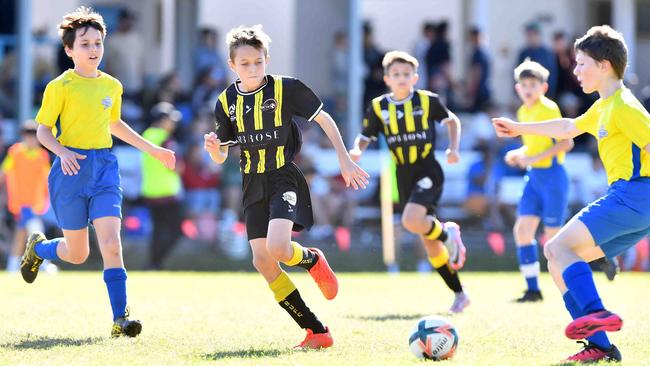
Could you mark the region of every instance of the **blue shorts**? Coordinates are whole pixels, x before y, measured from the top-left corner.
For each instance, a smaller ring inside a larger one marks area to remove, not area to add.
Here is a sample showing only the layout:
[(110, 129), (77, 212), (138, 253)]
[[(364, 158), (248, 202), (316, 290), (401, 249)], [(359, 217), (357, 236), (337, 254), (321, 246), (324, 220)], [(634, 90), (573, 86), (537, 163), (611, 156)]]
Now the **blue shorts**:
[(562, 165), (555, 165), (549, 168), (533, 168), (528, 171), (525, 177), (526, 184), (519, 205), (519, 216), (535, 216), (540, 217), (545, 227), (562, 227), (566, 218), (568, 207), (568, 196), (569, 180), (566, 171)]
[(59, 156), (55, 159), (49, 174), (48, 183), (51, 199), (52, 207), (55, 213), (59, 227), (66, 230), (78, 230), (87, 227), (90, 221), (103, 217), (121, 217), (122, 192), (118, 165), (116, 156), (108, 149), (84, 150), (85, 149), (67, 148), (87, 157), (82, 160), (77, 160), (80, 166), (79, 174), (71, 176), (63, 174)]
[(629, 181), (620, 180), (613, 183), (604, 196), (593, 202), (578, 213), (576, 217), (586, 225), (597, 245), (602, 249), (606, 256), (612, 258), (638, 243), (642, 238), (650, 234), (650, 178), (644, 177)]
[(31, 207), (26, 206), (22, 207), (19, 214), (15, 216), (15, 220), (16, 226), (19, 229), (23, 229), (25, 228), (28, 221), (39, 216), (34, 213), (34, 212)]

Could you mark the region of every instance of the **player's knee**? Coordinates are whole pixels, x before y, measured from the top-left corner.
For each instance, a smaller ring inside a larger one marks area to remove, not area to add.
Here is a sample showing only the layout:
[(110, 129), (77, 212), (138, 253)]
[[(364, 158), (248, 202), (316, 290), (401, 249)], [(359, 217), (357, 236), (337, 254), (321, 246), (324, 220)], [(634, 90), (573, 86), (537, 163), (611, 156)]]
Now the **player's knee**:
[(267, 249), (272, 258), (274, 258), (276, 261), (280, 261), (284, 260), (288, 253), (286, 246), (286, 243), (275, 242), (269, 241), (267, 244)]
[(426, 221), (426, 217), (418, 214), (411, 211), (405, 211), (402, 216), (401, 221), (404, 228), (409, 231), (416, 233), (420, 233)]
[(269, 257), (263, 256), (265, 257), (259, 256), (254, 256), (252, 262), (255, 269), (260, 273), (264, 273), (270, 268), (274, 265), (274, 261)]
[(549, 261), (549, 262), (553, 260), (555, 256), (556, 246), (554, 242), (551, 241), (545, 244), (543, 250), (545, 258)]
[(70, 252), (69, 255), (68, 261), (72, 264), (80, 264), (84, 263), (87, 259), (89, 255), (89, 251), (87, 250), (80, 250), (78, 251)]

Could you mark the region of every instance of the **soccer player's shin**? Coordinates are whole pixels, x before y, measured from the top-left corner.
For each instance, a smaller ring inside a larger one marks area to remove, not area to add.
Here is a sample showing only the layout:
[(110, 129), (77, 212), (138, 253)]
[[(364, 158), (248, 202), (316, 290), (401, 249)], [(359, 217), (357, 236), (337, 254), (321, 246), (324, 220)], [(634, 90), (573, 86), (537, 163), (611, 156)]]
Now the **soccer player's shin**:
[(301, 328), (312, 330), (314, 334), (325, 333), (326, 329), (316, 316), (306, 305), (302, 299), (298, 290), (289, 277), (286, 272), (282, 271), (278, 277), (268, 285), (273, 292), (275, 299), (279, 304), (294, 320)]
[(429, 257), (429, 261), (441, 276), (449, 288), (456, 293), (463, 292), (462, 286), (460, 282), (459, 276), (457, 271), (453, 270), (449, 265), (449, 255), (447, 249), (443, 246), (441, 252), (437, 256), (433, 257)]
[(537, 244), (535, 240), (531, 244), (517, 247), (517, 254), (520, 270), (526, 280), (529, 291), (540, 291), (538, 284), (538, 279), (540, 271), (539, 257)]

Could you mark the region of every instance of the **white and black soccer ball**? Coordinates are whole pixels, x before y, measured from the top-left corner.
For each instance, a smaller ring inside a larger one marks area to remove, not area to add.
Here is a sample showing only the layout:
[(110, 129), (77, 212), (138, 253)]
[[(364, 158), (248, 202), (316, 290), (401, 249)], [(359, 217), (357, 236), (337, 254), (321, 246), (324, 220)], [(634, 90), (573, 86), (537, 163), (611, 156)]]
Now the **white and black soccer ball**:
[(417, 358), (435, 360), (443, 360), (451, 358), (454, 354), (457, 348), (459, 339), (458, 334), (455, 328), (446, 318), (439, 316), (428, 316), (418, 320), (409, 337), (409, 346), (411, 351)]

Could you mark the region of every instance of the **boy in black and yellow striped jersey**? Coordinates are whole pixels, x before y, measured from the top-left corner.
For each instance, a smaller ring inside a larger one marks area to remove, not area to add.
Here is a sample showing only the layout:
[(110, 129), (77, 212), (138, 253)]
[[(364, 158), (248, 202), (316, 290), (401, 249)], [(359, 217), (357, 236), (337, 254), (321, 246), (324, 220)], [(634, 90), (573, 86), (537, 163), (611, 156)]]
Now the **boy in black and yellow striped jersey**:
[(291, 240), (291, 232), (311, 227), (313, 223), (309, 190), (304, 177), (293, 161), (301, 145), (301, 135), (293, 117), (301, 116), (320, 125), (332, 143), (338, 155), (342, 174), (347, 186), (366, 188), (368, 174), (353, 162), (347, 152), (335, 123), (329, 115), (322, 110), (322, 103), (312, 90), (295, 78), (265, 74), (265, 69), (268, 62), (268, 45), (270, 38), (262, 31), (261, 26), (241, 27), (229, 31), (226, 41), (229, 47), (229, 65), (239, 78), (219, 96), (215, 109), (216, 131), (205, 135), (205, 148), (215, 162), (222, 163), (226, 159), (229, 146), (239, 145), (241, 149), (240, 166), (243, 176), (243, 205), (248, 238), (252, 248), (254, 266), (267, 280), (276, 300), (308, 334), (299, 348), (324, 348), (333, 345), (332, 333), (317, 318), (305, 304), (295, 286), (278, 263), (302, 267), (310, 273), (327, 299), (332, 299), (338, 294), (338, 282), (322, 251), (316, 248), (306, 248)]
[(400, 203), (403, 208), (402, 222), (405, 229), (420, 236), (431, 263), (442, 277), (447, 285), (455, 294), (455, 299), (449, 311), (453, 313), (462, 312), (469, 303), (469, 299), (463, 290), (458, 274), (465, 261), (465, 248), (462, 242), (458, 225), (452, 222), (442, 224), (434, 215), (439, 200), (441, 196), (444, 178), (441, 166), (435, 159), (433, 150), (435, 146), (435, 123), (445, 124), (449, 129), (450, 145), (446, 152), (448, 163), (453, 164), (458, 162), (460, 158), (458, 150), (460, 135), (460, 123), (457, 117), (447, 109), (437, 95), (425, 90), (413, 89), (418, 79), (417, 69), (418, 61), (406, 52), (392, 51), (386, 54), (383, 60), (384, 80), (391, 92), (374, 98), (363, 119), (363, 129), (350, 153), (354, 160), (358, 161), (370, 142), (377, 139), (380, 133), (385, 136), (389, 149), (396, 166), (397, 181)]

